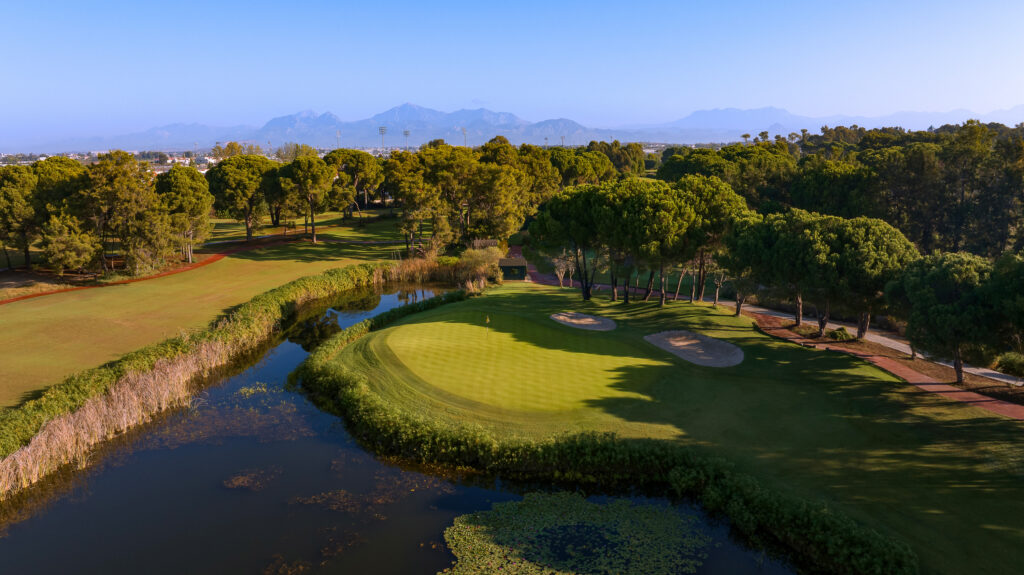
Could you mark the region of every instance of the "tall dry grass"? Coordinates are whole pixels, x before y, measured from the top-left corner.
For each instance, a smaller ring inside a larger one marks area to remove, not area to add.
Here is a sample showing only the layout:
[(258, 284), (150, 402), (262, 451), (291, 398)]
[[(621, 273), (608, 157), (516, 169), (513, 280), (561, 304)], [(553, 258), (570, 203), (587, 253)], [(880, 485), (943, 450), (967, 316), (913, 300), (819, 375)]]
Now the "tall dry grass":
[(233, 354), (230, 346), (224, 342), (208, 341), (197, 344), (191, 353), (171, 359), (158, 360), (151, 371), (129, 373), (116, 382), (106, 394), (90, 398), (77, 410), (51, 420), (45, 424), (29, 443), (0, 461), (0, 498), (29, 486), (61, 467), (70, 464), (85, 465), (93, 447), (136, 426), (150, 421), (154, 415), (166, 410), (187, 405), (191, 399), (190, 383), (229, 361)]
[(382, 283), (388, 279), (387, 268), (374, 264), (364, 264), (328, 271), (316, 276), (305, 277), (259, 295), (234, 309), (207, 329), (173, 338), (132, 353), (112, 363), (74, 375), (45, 391), (41, 397), (0, 414), (0, 501), (67, 464), (85, 465), (94, 446), (149, 420), (158, 413), (190, 402), (190, 383), (261, 345), (280, 330), (282, 321), (294, 316), (304, 303), (329, 297), (351, 289)]

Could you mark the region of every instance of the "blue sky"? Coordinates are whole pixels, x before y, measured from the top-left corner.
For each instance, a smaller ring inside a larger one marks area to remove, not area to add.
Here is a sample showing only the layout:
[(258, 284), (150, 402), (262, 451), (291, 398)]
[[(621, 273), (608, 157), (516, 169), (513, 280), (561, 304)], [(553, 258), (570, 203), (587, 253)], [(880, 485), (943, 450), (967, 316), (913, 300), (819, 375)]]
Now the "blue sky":
[(0, 48), (5, 57), (0, 92), (0, 139), (34, 141), (76, 136), (120, 134), (174, 122), (198, 122), (212, 125), (261, 124), (270, 118), (306, 109), (330, 111), (347, 120), (361, 119), (406, 101), (443, 110), (483, 107), (514, 113), (531, 121), (564, 116), (595, 127), (670, 121), (705, 108), (778, 106), (804, 115), (880, 115), (903, 110), (938, 111), (965, 108), (981, 113), (1024, 104), (1024, 2), (599, 2), (301, 2), (49, 2), (6, 0), (0, 4)]

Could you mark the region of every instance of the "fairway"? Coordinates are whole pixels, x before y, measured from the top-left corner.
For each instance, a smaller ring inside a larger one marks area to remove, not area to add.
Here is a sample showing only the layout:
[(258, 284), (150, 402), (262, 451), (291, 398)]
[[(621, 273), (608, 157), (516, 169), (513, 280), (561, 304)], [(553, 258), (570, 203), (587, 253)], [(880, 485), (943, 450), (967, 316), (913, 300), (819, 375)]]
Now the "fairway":
[(244, 302), (256, 295), (300, 277), (362, 261), (387, 258), (388, 246), (344, 245), (298, 241), (234, 254), (212, 264), (182, 273), (140, 282), (50, 295), (4, 305), (0, 309), (0, 363), (4, 367), (0, 382), (0, 406), (16, 405), (40, 390), (78, 371), (98, 366), (131, 351), (179, 334), (182, 330), (203, 327), (227, 309)]
[[(753, 329), (750, 320), (702, 306), (678, 303), (660, 309), (656, 303), (612, 304), (603, 299), (584, 304), (577, 291), (522, 284), (494, 289), (487, 296), (425, 312), (355, 342), (335, 357), (349, 368), (365, 373), (373, 390), (389, 401), (452, 423), (475, 422), (501, 434), (535, 436), (584, 430), (614, 431), (625, 436), (660, 438), (695, 446), (734, 462), (737, 468), (802, 497), (829, 501), (860, 521), (908, 540), (919, 555), (925, 572), (1017, 573), (1024, 563), (1019, 552), (1024, 542), (1024, 425), (914, 388), (860, 360), (838, 353), (810, 350), (767, 337)], [(643, 340), (643, 336), (667, 330), (688, 330), (737, 345), (746, 356), (742, 364), (721, 368), (693, 365)], [(548, 316), (566, 310), (612, 318), (619, 326), (611, 332), (584, 331), (555, 323)]]

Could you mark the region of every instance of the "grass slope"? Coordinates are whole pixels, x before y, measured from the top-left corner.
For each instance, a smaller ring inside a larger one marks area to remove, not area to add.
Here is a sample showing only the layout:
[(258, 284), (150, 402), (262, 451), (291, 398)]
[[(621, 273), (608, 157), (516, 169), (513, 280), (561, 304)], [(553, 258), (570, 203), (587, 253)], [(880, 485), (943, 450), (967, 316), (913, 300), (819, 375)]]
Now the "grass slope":
[[(660, 310), (655, 304), (613, 305), (605, 301), (581, 302), (576, 291), (521, 285), (501, 288), (484, 297), (419, 314), (349, 345), (335, 360), (367, 374), (376, 391), (388, 400), (443, 419), (477, 422), (504, 434), (534, 436), (585, 429), (610, 430), (626, 436), (658, 437), (704, 448), (737, 464), (738, 469), (803, 497), (828, 500), (856, 519), (909, 540), (919, 555), (926, 572), (1019, 573), (1024, 565), (1024, 437), (1022, 424), (915, 389), (853, 357), (809, 350), (769, 338), (753, 330), (749, 321), (699, 306), (676, 304)], [(732, 368), (706, 368), (689, 364), (644, 342), (641, 336), (666, 329), (689, 329), (741, 345), (747, 360)], [(547, 315), (559, 311), (577, 311), (615, 318), (620, 327), (612, 332), (583, 332), (552, 322)]]
[(135, 283), (51, 295), (0, 306), (0, 365), (4, 366), (0, 386), (0, 406), (12, 406), (36, 395), (39, 391), (73, 373), (105, 363), (131, 351), (176, 335), (182, 330), (203, 327), (228, 308), (247, 301), (255, 295), (295, 279), (352, 263), (386, 258), (389, 252), (386, 246), (348, 246), (298, 242), (276, 245), (232, 255), (210, 265), (178, 274)]

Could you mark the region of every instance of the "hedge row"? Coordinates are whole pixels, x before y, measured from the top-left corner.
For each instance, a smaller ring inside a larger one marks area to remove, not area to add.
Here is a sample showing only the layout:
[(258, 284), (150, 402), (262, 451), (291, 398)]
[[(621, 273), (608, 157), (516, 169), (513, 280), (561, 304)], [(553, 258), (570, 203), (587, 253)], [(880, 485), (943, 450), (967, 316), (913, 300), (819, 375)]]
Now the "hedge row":
[(418, 462), (472, 467), (492, 475), (518, 480), (591, 485), (603, 489), (637, 489), (688, 498), (699, 502), (709, 513), (728, 517), (732, 526), (753, 545), (784, 553), (797, 565), (810, 571), (846, 574), (909, 574), (918, 572), (918, 558), (906, 543), (881, 534), (824, 505), (767, 489), (750, 476), (734, 471), (729, 463), (689, 448), (659, 440), (625, 439), (609, 433), (582, 433), (541, 440), (499, 438), (482, 427), (466, 424), (447, 424), (385, 401), (373, 391), (364, 375), (352, 371), (334, 359), (345, 346), (371, 331), (409, 314), (465, 297), (451, 294), (397, 309), (347, 329), (320, 345), (294, 374), (318, 404), (345, 418), (349, 431), (367, 447), (381, 454), (397, 456)]

